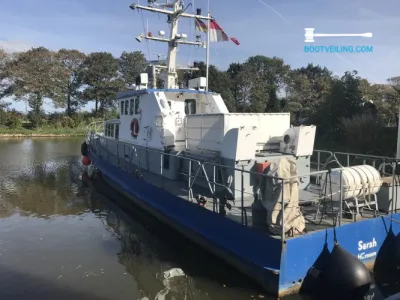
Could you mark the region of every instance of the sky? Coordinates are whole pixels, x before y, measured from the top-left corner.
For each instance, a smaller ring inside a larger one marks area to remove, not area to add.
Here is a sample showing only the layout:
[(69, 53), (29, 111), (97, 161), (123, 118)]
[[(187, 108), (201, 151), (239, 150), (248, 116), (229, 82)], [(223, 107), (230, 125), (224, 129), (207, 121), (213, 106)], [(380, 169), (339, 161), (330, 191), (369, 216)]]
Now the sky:
[[(210, 44), (210, 63), (225, 71), (231, 62), (243, 62), (249, 57), (255, 55), (264, 55), (270, 57), (279, 57), (294, 68), (305, 66), (309, 63), (325, 66), (339, 76), (346, 71), (357, 70), (359, 74), (374, 83), (384, 83), (387, 78), (400, 75), (400, 18), (398, 12), (400, 8), (400, 0), (386, 0), (382, 1), (370, 0), (185, 0), (185, 5), (192, 3), (186, 12), (192, 12), (201, 7), (204, 14), (210, 9), (212, 15), (228, 35), (239, 40), (239, 47), (232, 42), (214, 43)], [(168, 31), (166, 16), (144, 12), (132, 11), (128, 6), (137, 0), (2, 0), (0, 15), (0, 46), (8, 51), (23, 51), (32, 47), (43, 46), (53, 50), (64, 48), (80, 50), (85, 53), (101, 51), (107, 51), (118, 57), (122, 51), (143, 51), (148, 59), (156, 59), (158, 54), (166, 54), (166, 44), (153, 42), (136, 42), (135, 37), (147, 30), (155, 34), (160, 30)], [(304, 53), (304, 46), (309, 44), (304, 41), (304, 28), (315, 27), (315, 33), (373, 33), (372, 38), (358, 37), (316, 37), (313, 45), (326, 46), (355, 46), (364, 45), (373, 46), (373, 53)], [(205, 50), (181, 45), (178, 54), (179, 66), (186, 66), (194, 60), (205, 60)], [(187, 33), (189, 37), (195, 37), (194, 22), (184, 18), (180, 23), (180, 33)], [(22, 103), (13, 103), (13, 107), (24, 111), (26, 106)], [(145, 5), (147, 0), (139, 0), (140, 4)], [(50, 105), (46, 104), (46, 110), (53, 110)]]

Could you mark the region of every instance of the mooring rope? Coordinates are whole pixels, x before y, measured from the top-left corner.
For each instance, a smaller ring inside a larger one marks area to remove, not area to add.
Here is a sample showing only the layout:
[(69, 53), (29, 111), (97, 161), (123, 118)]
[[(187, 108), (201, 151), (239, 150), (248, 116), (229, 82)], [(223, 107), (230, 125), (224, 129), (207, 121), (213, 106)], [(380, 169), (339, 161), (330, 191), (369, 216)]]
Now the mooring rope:
[(400, 221), (397, 220), (392, 218), (392, 217), (385, 216), (381, 216), (388, 219), (392, 222), (396, 222), (394, 223), (400, 224)]

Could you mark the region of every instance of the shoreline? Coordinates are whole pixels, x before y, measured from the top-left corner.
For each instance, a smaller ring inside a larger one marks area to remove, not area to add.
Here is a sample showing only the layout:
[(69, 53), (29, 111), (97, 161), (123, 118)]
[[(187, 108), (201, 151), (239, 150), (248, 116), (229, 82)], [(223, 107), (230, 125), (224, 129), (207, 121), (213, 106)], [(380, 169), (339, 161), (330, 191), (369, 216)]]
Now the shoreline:
[(38, 137), (80, 137), (85, 136), (87, 135), (82, 133), (72, 134), (56, 134), (36, 133), (30, 133), (24, 134), (20, 133), (20, 134), (15, 133), (11, 133), (7, 134), (2, 133), (1, 135), (0, 133), (0, 138), (19, 138)]

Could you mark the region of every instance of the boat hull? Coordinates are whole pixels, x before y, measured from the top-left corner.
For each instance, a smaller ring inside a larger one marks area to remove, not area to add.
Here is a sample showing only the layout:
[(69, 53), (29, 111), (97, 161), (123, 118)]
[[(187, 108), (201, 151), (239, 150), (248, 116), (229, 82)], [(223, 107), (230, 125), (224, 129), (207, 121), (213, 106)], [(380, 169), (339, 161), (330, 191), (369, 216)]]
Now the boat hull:
[[(281, 242), (261, 232), (251, 230), (231, 220), (222, 217), (202, 207), (182, 199), (133, 176), (123, 170), (118, 168), (99, 157), (94, 157), (89, 155), (92, 161), (101, 172), (105, 180), (135, 204), (194, 242), (238, 269), (261, 284), (271, 293), (278, 294)], [(257, 248), (251, 246), (257, 244)]]
[[(193, 203), (183, 199), (134, 176), (100, 157), (89, 153), (90, 159), (102, 173), (104, 178), (117, 190), (122, 193), (135, 204), (186, 237), (236, 268), (259, 283), (269, 292), (279, 297), (295, 293), (299, 291), (308, 271), (321, 253), (325, 243), (331, 251), (334, 243), (334, 230), (331, 228), (288, 239), (282, 243), (280, 239), (274, 238), (262, 232), (251, 229)], [(379, 249), (386, 237), (390, 223), (390, 219), (383, 217), (343, 225), (336, 228), (336, 234), (339, 244), (359, 259), (372, 270)], [(393, 222), (393, 230), (396, 235), (400, 232), (400, 223)], [(400, 222), (400, 214), (393, 214), (392, 218)]]

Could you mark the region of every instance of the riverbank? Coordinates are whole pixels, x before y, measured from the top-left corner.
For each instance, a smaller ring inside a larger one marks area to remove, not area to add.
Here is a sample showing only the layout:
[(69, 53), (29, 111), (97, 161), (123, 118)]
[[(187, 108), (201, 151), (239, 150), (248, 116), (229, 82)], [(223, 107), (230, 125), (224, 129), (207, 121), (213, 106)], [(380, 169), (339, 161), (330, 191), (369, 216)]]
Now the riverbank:
[(85, 136), (87, 132), (87, 127), (80, 127), (78, 128), (46, 128), (30, 129), (20, 128), (16, 129), (0, 128), (0, 138), (8, 138), (29, 137), (68, 137), (81, 136)]

